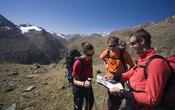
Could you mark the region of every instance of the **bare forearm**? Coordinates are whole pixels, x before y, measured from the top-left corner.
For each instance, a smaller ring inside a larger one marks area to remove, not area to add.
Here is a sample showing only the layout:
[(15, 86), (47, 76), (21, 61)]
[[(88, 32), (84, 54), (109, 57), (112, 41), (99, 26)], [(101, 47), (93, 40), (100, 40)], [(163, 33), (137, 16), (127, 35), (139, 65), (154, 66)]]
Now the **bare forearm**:
[(73, 81), (75, 85), (80, 87), (84, 87), (85, 82), (74, 79)]

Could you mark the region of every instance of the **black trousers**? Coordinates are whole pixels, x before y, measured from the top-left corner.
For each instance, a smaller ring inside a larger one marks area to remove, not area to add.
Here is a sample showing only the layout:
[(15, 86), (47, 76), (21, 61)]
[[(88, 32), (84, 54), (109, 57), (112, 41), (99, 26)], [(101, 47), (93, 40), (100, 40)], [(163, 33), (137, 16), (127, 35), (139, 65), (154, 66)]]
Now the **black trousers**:
[(117, 95), (116, 96), (112, 95), (108, 90), (108, 98), (107, 102), (108, 106), (108, 110), (118, 110), (122, 102), (122, 100), (123, 98)]
[(136, 110), (136, 108), (134, 108), (134, 102), (130, 101), (131, 100), (126, 100), (126, 102), (125, 107), (121, 110)]
[(73, 88), (74, 102), (74, 110), (82, 110), (83, 103), (84, 99), (86, 100), (85, 109), (86, 110), (91, 110), (93, 106), (94, 102), (94, 94), (92, 88), (88, 88), (78, 87), (74, 85)]

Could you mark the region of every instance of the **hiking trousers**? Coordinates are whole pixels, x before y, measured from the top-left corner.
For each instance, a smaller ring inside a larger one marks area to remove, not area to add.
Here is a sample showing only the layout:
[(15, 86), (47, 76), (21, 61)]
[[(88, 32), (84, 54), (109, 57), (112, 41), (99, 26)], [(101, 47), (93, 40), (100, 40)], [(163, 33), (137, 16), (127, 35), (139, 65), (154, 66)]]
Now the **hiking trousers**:
[(74, 85), (73, 89), (74, 101), (74, 110), (82, 110), (82, 105), (83, 107), (84, 98), (86, 100), (85, 109), (86, 110), (92, 110), (92, 109), (94, 102), (94, 94), (92, 88), (90, 88), (78, 87)]
[(122, 100), (123, 98), (117, 95), (112, 95), (108, 90), (108, 101), (107, 99), (108, 110), (118, 110), (122, 102)]

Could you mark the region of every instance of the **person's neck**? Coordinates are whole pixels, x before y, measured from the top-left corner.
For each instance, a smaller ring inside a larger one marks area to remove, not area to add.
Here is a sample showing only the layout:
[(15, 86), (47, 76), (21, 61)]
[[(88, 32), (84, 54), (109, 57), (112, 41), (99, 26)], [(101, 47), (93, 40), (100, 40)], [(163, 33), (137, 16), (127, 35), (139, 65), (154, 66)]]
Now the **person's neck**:
[(142, 49), (145, 51), (151, 49), (151, 46), (146, 46)]
[(150, 49), (152, 48), (149, 46), (145, 46), (143, 49), (143, 50), (142, 54), (141, 54), (138, 56), (142, 58), (145, 57), (145, 51), (149, 50)]
[(91, 59), (89, 59), (84, 55), (82, 55), (82, 57), (85, 61), (89, 61)]
[(115, 52), (119, 50), (118, 48), (114, 48), (116, 49), (110, 49)]

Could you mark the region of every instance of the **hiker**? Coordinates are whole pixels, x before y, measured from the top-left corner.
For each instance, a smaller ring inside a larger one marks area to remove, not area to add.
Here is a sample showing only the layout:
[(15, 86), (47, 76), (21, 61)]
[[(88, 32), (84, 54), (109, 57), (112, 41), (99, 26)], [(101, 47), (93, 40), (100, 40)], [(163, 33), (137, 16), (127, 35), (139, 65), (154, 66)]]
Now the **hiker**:
[[(131, 65), (129, 66), (131, 67), (135, 66), (134, 65), (133, 61), (130, 55), (125, 49), (124, 47), (123, 49), (123, 45), (121, 49), (119, 43), (119, 38), (115, 37), (116, 36), (112, 36), (110, 37), (109, 37), (107, 41), (108, 47), (109, 48), (105, 50), (101, 53), (100, 57), (104, 63), (107, 71), (107, 73), (105, 77), (108, 80), (112, 80), (112, 79), (115, 75), (120, 74), (126, 71), (127, 69), (127, 64)], [(110, 110), (118, 110), (119, 106), (120, 107), (122, 100), (122, 98), (121, 97), (112, 95), (108, 90), (108, 94), (107, 109)], [(123, 42), (122, 44), (124, 44)]]
[(114, 77), (115, 80), (119, 80), (128, 81), (130, 82), (130, 91), (122, 89), (120, 90), (116, 87), (109, 90), (112, 94), (121, 96), (122, 97), (127, 99), (127, 103), (125, 109), (126, 110), (154, 110), (155, 108), (159, 103), (163, 94), (165, 87), (167, 81), (170, 76), (170, 69), (168, 64), (165, 59), (160, 58), (156, 58), (151, 61), (147, 67), (147, 71), (146, 72), (148, 76), (145, 79), (145, 67), (147, 60), (152, 57), (150, 56), (157, 55), (156, 51), (152, 48), (151, 47), (151, 36), (147, 31), (143, 29), (139, 29), (134, 32), (130, 35), (130, 45), (138, 56), (138, 65), (134, 67), (127, 72), (126, 72)]
[(80, 56), (79, 60), (76, 60), (73, 65), (73, 74), (72, 72), (73, 80), (73, 85), (74, 103), (74, 110), (82, 110), (83, 102), (84, 98), (86, 101), (85, 110), (91, 110), (93, 106), (94, 102), (94, 94), (92, 88), (92, 84), (91, 80), (93, 76), (92, 60), (94, 53), (94, 48), (91, 44), (87, 42), (83, 42), (82, 45), (83, 50), (83, 54), (84, 55)]

